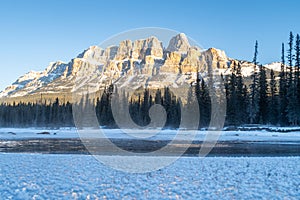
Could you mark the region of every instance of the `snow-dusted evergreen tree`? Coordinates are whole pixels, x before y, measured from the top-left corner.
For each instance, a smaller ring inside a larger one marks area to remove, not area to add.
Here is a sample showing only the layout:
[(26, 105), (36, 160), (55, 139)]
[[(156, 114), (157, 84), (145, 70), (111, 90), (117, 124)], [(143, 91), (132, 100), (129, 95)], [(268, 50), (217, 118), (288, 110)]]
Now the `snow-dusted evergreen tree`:
[(257, 123), (258, 121), (259, 107), (259, 81), (258, 77), (257, 68), (256, 70), (258, 64), (257, 60), (258, 50), (258, 43), (256, 40), (255, 47), (253, 62), (254, 66), (252, 77), (252, 82), (250, 86), (250, 97), (248, 110), (249, 116), (249, 120), (251, 124), (253, 123)]

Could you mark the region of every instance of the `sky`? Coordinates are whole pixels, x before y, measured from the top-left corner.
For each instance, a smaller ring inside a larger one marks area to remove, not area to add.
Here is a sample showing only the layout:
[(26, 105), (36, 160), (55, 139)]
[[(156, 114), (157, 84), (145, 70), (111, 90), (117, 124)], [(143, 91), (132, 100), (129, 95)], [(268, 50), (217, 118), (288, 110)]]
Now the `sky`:
[(0, 91), (13, 82), (20, 76), (31, 70), (40, 71), (44, 70), (50, 62), (60, 60), (67, 62), (92, 45), (97, 45), (113, 35), (132, 29), (146, 27), (159, 27), (171, 29), (184, 33), (193, 39), (204, 48), (214, 47), (224, 50), (228, 57), (251, 61), (253, 56), (255, 40), (259, 41), (259, 50), (258, 61), (263, 64), (280, 60), (281, 42), (287, 43), (289, 32), (300, 33), (299, 21), (300, 17), (300, 1), (296, 0), (275, 1), (269, 0), (217, 0), (213, 1), (201, 0), (178, 1), (174, 0), (165, 1), (159, 0), (144, 1), (140, 0), (122, 1), (107, 0), (103, 1), (97, 0), (43, 0), (0, 0)]

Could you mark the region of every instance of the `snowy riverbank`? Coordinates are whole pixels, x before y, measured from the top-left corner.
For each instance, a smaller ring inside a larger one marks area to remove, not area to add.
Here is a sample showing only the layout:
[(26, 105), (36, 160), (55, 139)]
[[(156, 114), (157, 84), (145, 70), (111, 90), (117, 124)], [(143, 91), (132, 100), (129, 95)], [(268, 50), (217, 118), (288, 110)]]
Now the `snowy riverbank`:
[(272, 199), (296, 199), (299, 197), (300, 163), (300, 157), (221, 157), (215, 158), (211, 157), (203, 159), (193, 157), (189, 158), (185, 157), (178, 160), (173, 164), (158, 171), (142, 174), (129, 174), (124, 172), (116, 171), (100, 163), (91, 156), (75, 155), (52, 155), (30, 154), (0, 154), (0, 183), (0, 196), (4, 199), (117, 199), (123, 198), (128, 199), (142, 198), (157, 199)]
[[(55, 139), (53, 138), (62, 139), (75, 139), (80, 138), (80, 136), (75, 128), (48, 129), (36, 128), (0, 128), (0, 140), (28, 139)], [(286, 132), (270, 132), (262, 130), (249, 130), (247, 131), (223, 131), (219, 132), (220, 136), (218, 140), (221, 141), (280, 141), (290, 141), (288, 142), (296, 141), (300, 141), (300, 131)], [(147, 139), (152, 140), (172, 140), (179, 132), (176, 130), (165, 130), (159, 131), (154, 129), (152, 130), (134, 130), (135, 134), (139, 135), (139, 138)], [(127, 129), (123, 131), (119, 129), (101, 129), (103, 136), (97, 136), (100, 137), (105, 137), (115, 139), (137, 139), (127, 134), (126, 133)], [(190, 134), (195, 134), (195, 140), (203, 141), (206, 135), (213, 134), (213, 132), (205, 131), (195, 131), (181, 130), (178, 139), (185, 140), (191, 140)], [(286, 127), (285, 130), (289, 130)], [(295, 131), (295, 129), (289, 128)], [(146, 137), (149, 136), (154, 135), (151, 137)], [(131, 133), (133, 130), (130, 130)]]

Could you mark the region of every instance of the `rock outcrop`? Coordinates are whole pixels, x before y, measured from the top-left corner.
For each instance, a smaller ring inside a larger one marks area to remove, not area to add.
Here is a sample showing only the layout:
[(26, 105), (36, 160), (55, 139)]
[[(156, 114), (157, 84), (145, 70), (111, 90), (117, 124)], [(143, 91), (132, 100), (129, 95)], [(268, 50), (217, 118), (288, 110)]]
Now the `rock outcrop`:
[(58, 94), (63, 91), (67, 96), (73, 92), (74, 85), (78, 84), (78, 80), (83, 81), (91, 80), (91, 85), (96, 89), (100, 90), (112, 83), (116, 84), (119, 88), (126, 87), (134, 88), (147, 87), (151, 87), (156, 88), (168, 86), (173, 87), (178, 87), (195, 81), (197, 72), (204, 76), (209, 71), (220, 74), (230, 74), (234, 62), (242, 64), (242, 73), (246, 76), (251, 75), (251, 71), (253, 64), (249, 62), (244, 62), (228, 58), (224, 52), (215, 48), (211, 48), (202, 51), (199, 47), (191, 46), (186, 36), (182, 33), (171, 38), (167, 48), (163, 47), (163, 43), (158, 38), (154, 37), (132, 41), (128, 40), (121, 41), (118, 46), (110, 46), (105, 48), (101, 48), (97, 46), (91, 46), (69, 62), (70, 63), (58, 62), (51, 63), (43, 72), (30, 72), (21, 77), (10, 86), (0, 93), (0, 97), (5, 98), (22, 97), (27, 95), (44, 94)]
[(183, 33), (181, 33), (177, 35), (171, 39), (167, 48), (167, 51), (171, 52), (178, 51), (176, 52), (186, 53), (190, 47), (189, 41), (188, 40), (185, 34)]

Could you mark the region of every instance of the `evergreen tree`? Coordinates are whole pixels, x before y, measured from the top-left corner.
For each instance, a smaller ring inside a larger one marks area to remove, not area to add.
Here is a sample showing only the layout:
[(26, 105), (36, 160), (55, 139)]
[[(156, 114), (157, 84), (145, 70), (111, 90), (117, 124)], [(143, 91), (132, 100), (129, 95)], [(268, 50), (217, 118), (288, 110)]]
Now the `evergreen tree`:
[(137, 101), (132, 98), (130, 99), (129, 106), (129, 112), (132, 119), (136, 124), (141, 125), (143, 124), (141, 124), (140, 113), (140, 96), (139, 96)]
[(227, 114), (227, 123), (230, 125), (238, 125), (238, 121), (239, 121), (237, 113), (238, 113), (237, 106), (239, 103), (237, 100), (237, 93), (236, 89), (237, 83), (235, 72), (233, 71), (231, 75), (229, 77), (227, 85), (229, 86), (225, 87), (228, 89), (227, 94)]
[(143, 101), (141, 107), (142, 125), (145, 126), (149, 124), (150, 123), (149, 110), (150, 106), (149, 105), (149, 90), (147, 89), (144, 90)]
[(293, 45), (294, 37), (292, 32), (290, 32), (289, 38), (289, 42), (288, 44), (289, 46), (287, 58), (288, 59), (288, 63), (290, 71), (294, 70), (292, 69), (293, 63), (293, 56), (294, 58), (293, 53)]
[(297, 85), (297, 89), (299, 85), (299, 76), (300, 60), (300, 41), (299, 34), (296, 35), (295, 50), (295, 80)]
[(267, 93), (268, 87), (266, 77), (266, 73), (265, 69), (261, 64), (259, 67), (259, 117), (260, 123), (265, 124), (266, 124), (268, 116), (268, 100)]
[[(196, 80), (196, 84), (194, 88), (194, 95), (191, 93), (191, 90), (189, 90), (188, 95), (188, 102), (189, 110), (190, 110), (194, 109), (192, 108), (191, 107), (194, 102), (193, 103), (193, 99), (194, 101), (193, 96), (197, 97), (196, 98), (198, 105), (200, 117), (198, 125), (199, 125), (198, 128), (199, 130), (203, 125), (204, 127), (204, 120), (203, 118), (205, 113), (205, 109), (204, 106), (205, 106), (203, 101), (203, 97), (201, 93), (201, 81), (200, 76), (198, 71), (197, 73)], [(189, 89), (192, 89), (192, 85), (191, 83), (191, 88)], [(192, 113), (193, 117), (195, 113)]]
[(170, 128), (172, 123), (171, 120), (172, 116), (171, 115), (172, 111), (171, 113), (172, 105), (172, 97), (170, 91), (168, 87), (166, 87), (164, 88), (163, 105), (166, 111), (167, 116), (166, 127)]
[(56, 97), (55, 101), (52, 106), (53, 107), (52, 112), (52, 121), (51, 119), (53, 126), (58, 125), (59, 121), (59, 99), (57, 98)]
[(258, 121), (258, 116), (260, 108), (259, 107), (259, 91), (258, 84), (259, 86), (258, 80), (257, 67), (258, 61), (257, 63), (258, 47), (258, 43), (256, 40), (255, 47), (253, 62), (254, 66), (252, 77), (252, 83), (250, 86), (250, 97), (248, 110), (249, 116), (249, 120), (251, 124), (253, 123), (257, 123)]
[(274, 71), (272, 70), (271, 69), (270, 76), (270, 100), (268, 104), (268, 113), (269, 117), (268, 118), (270, 123), (274, 125), (276, 125), (278, 122), (278, 112), (279, 114), (278, 107), (278, 101), (277, 88)]
[[(191, 83), (187, 93), (187, 100), (186, 105), (184, 105), (182, 114), (182, 118), (187, 120), (183, 120), (181, 126), (185, 128), (190, 128), (192, 125), (193, 120), (194, 122), (194, 116), (198, 116), (196, 115), (199, 114), (199, 110), (196, 109), (195, 106), (199, 106), (198, 103), (198, 102), (195, 97), (194, 89)], [(199, 127), (199, 121), (198, 123), (198, 129)]]
[(297, 102), (297, 92), (296, 94), (297, 89), (295, 83), (295, 79), (293, 69), (293, 38), (294, 40), (292, 32), (290, 32), (289, 44), (288, 55), (287, 55), (289, 67), (289, 71), (287, 83), (287, 89), (288, 87), (287, 94), (287, 107), (286, 109), (288, 121), (291, 125), (296, 125), (298, 124), (297, 107), (298, 103)]
[(279, 108), (279, 124), (283, 126), (288, 124), (287, 115), (287, 84), (285, 66), (285, 54), (284, 43), (282, 43), (281, 62), (281, 70), (279, 76), (280, 80), (279, 81)]
[(199, 105), (200, 111), (200, 126), (203, 127), (208, 127), (209, 125), (210, 120), (211, 116), (211, 101), (209, 93), (209, 91), (208, 87), (205, 82), (203, 78), (201, 81), (200, 90), (200, 101)]
[(297, 107), (298, 122), (300, 122), (300, 73), (299, 75), (300, 67), (300, 38), (298, 33), (296, 37), (295, 52), (295, 68), (296, 73), (295, 74), (296, 90)]
[(162, 105), (162, 99), (161, 90), (159, 89), (157, 89), (155, 95), (155, 101), (154, 99), (155, 104), (158, 104)]
[(244, 84), (242, 73), (241, 64), (238, 62), (236, 70), (236, 88), (237, 100), (238, 104), (236, 105), (237, 107), (237, 116), (239, 123), (239, 124), (243, 124), (247, 122), (247, 101), (246, 103), (247, 95), (247, 89), (245, 85)]

